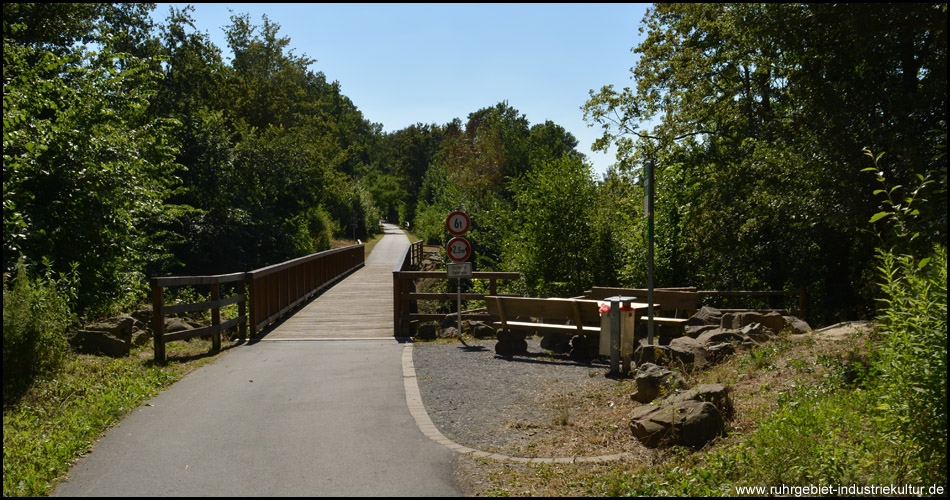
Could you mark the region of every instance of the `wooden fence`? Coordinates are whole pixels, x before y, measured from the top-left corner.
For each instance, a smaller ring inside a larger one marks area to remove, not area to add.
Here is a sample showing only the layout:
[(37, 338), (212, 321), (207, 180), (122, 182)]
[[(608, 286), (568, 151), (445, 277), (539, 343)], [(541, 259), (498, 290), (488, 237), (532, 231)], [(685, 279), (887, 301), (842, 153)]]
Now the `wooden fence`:
[(713, 296), (728, 297), (757, 297), (780, 296), (798, 296), (798, 309), (787, 308), (753, 309), (741, 309), (719, 308), (725, 312), (743, 312), (747, 311), (764, 312), (776, 311), (779, 312), (784, 312), (804, 318), (806, 306), (806, 295), (804, 289), (800, 288), (799, 290), (781, 290), (759, 291), (705, 291), (701, 290), (697, 291), (698, 295), (709, 297)]
[[(412, 303), (418, 300), (430, 300), (455, 301), (459, 295), (455, 293), (415, 293), (414, 288), (414, 280), (426, 278), (448, 279), (446, 271), (418, 271), (414, 270), (422, 260), (422, 242), (416, 242), (406, 250), (393, 269), (394, 319), (394, 333), (398, 338), (411, 336), (412, 321), (421, 321), (442, 320), (447, 314), (429, 314), (412, 312)], [(489, 280), (489, 293), (461, 293), (461, 300), (484, 300), (485, 295), (497, 295), (497, 280), (515, 280), (520, 278), (520, 272), (479, 272), (472, 272), (472, 279)], [(470, 319), (490, 319), (487, 313), (463, 313), (463, 317)]]
[[(153, 311), (152, 315), (154, 356), (155, 361), (165, 361), (165, 343), (176, 340), (184, 340), (198, 336), (212, 335), (212, 351), (220, 350), (220, 333), (234, 326), (239, 326), (241, 336), (246, 334), (247, 304), (244, 281), (246, 273), (234, 273), (225, 275), (203, 276), (166, 277), (151, 278)], [(164, 318), (168, 315), (186, 312), (204, 311), (211, 309), (211, 326), (165, 334)], [(169, 305), (164, 305), (164, 287), (196, 286), (199, 285), (210, 285), (210, 300), (196, 303), (184, 303)], [(238, 316), (222, 323), (220, 319), (220, 308), (236, 303), (239, 307)], [(220, 284), (237, 282), (239, 293), (226, 299), (220, 299)]]
[[(203, 276), (156, 277), (151, 279), (153, 313), (154, 357), (155, 361), (165, 361), (165, 343), (176, 340), (184, 340), (198, 336), (212, 335), (212, 350), (220, 350), (220, 333), (239, 325), (239, 335), (244, 338), (249, 323), (252, 336), (316, 293), (330, 286), (364, 264), (364, 245), (360, 244), (325, 251), (252, 271), (221, 275)], [(211, 310), (211, 325), (186, 331), (165, 333), (164, 320), (166, 316), (180, 313)], [(164, 304), (164, 287), (210, 286), (210, 299), (204, 302), (168, 305)], [(239, 308), (238, 316), (222, 323), (220, 319), (220, 308), (237, 303)], [(220, 284), (237, 283), (238, 293), (231, 297), (220, 299)]]

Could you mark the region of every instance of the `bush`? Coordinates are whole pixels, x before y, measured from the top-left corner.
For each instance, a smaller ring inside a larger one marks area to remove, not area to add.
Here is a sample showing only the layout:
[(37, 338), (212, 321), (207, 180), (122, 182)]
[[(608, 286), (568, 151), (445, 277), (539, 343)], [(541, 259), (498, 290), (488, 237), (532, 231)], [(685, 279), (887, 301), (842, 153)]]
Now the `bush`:
[(946, 483), (947, 417), (947, 263), (946, 247), (938, 246), (932, 258), (916, 261), (910, 256), (898, 256), (891, 252), (879, 251), (884, 306), (879, 316), (879, 326), (882, 336), (874, 365), (878, 372), (883, 426), (899, 440), (904, 459), (912, 460), (906, 466), (916, 477), (907, 478), (939, 484)]
[(48, 274), (33, 280), (28, 277), (22, 258), (15, 267), (16, 277), (8, 285), (8, 274), (3, 275), (3, 374), (4, 400), (9, 395), (9, 391), (17, 392), (29, 386), (34, 378), (55, 372), (60, 366), (68, 349), (65, 332), (72, 320), (69, 304), (69, 292), (76, 289), (68, 279), (55, 280)]

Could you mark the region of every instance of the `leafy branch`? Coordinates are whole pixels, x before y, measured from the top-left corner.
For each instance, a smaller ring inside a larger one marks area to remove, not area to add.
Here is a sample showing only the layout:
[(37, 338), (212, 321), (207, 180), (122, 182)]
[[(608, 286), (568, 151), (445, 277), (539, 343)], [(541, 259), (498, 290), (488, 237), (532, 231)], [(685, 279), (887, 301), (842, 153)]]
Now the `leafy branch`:
[[(921, 214), (917, 207), (921, 203), (926, 203), (926, 199), (921, 197), (922, 190), (934, 182), (929, 171), (926, 175), (916, 174), (918, 183), (912, 191), (902, 196), (907, 191), (902, 184), (889, 186), (880, 161), (885, 152), (875, 154), (868, 148), (864, 148), (864, 153), (872, 159), (874, 166), (863, 169), (862, 172), (872, 172), (876, 175), (876, 179), (881, 185), (881, 189), (874, 190), (873, 195), (883, 197), (882, 203), (884, 209), (871, 216), (869, 222), (874, 224), (880, 221), (890, 222), (894, 235), (895, 243), (906, 241), (908, 245), (920, 236), (920, 232), (915, 230), (916, 220)], [(930, 259), (926, 257), (919, 262), (918, 267), (923, 268)]]

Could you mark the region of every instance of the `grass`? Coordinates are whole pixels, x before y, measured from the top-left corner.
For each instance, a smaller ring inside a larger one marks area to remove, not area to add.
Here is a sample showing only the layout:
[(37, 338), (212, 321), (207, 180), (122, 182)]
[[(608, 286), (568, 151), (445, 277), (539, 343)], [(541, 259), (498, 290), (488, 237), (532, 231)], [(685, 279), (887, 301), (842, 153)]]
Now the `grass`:
[[(834, 486), (908, 484), (926, 489), (932, 485), (913, 484), (913, 471), (907, 470), (910, 451), (886, 436), (877, 426), (880, 415), (876, 397), (863, 387), (861, 375), (867, 353), (866, 336), (854, 336), (831, 340), (817, 340), (811, 335), (775, 341), (751, 350), (740, 351), (716, 366), (684, 374), (689, 385), (717, 382), (730, 386), (736, 416), (727, 424), (727, 434), (699, 450), (686, 448), (648, 449), (636, 442), (625, 441), (623, 447), (629, 458), (606, 464), (513, 464), (466, 456), (457, 459), (457, 466), (469, 476), (467, 494), (478, 496), (737, 496), (744, 487), (767, 487), (822, 485)], [(633, 381), (603, 380), (599, 389), (561, 396), (559, 409), (571, 407), (569, 427), (556, 414), (551, 429), (562, 428), (563, 440), (549, 437), (530, 444), (538, 456), (578, 456), (576, 442), (585, 438), (577, 433), (586, 429), (616, 429), (628, 434), (625, 405), (621, 412), (597, 411), (595, 402), (614, 401), (633, 392)], [(619, 433), (610, 440), (627, 439)]]
[(35, 382), (27, 392), (14, 401), (4, 400), (3, 421), (3, 496), (47, 496), (73, 463), (89, 451), (103, 432), (129, 412), (194, 369), (215, 359), (228, 350), (228, 341), (223, 341), (220, 353), (210, 353), (211, 340), (194, 339), (190, 342), (178, 341), (166, 345), (169, 361), (163, 364), (153, 364), (151, 347), (134, 348), (129, 357), (117, 358), (70, 353), (63, 366), (55, 376)]

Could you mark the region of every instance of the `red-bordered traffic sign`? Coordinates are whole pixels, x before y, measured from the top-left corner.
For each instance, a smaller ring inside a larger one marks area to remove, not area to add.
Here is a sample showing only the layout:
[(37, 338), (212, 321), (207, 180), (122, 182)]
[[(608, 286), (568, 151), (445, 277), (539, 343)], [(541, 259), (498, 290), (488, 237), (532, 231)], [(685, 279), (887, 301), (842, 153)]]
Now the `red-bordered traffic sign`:
[(456, 262), (461, 262), (465, 261), (470, 257), (472, 249), (470, 243), (464, 238), (456, 237), (449, 240), (446, 247), (449, 258)]
[(454, 236), (460, 236), (466, 233), (470, 228), (471, 222), (469, 217), (465, 212), (459, 211), (455, 211), (448, 216), (445, 223), (448, 232)]

